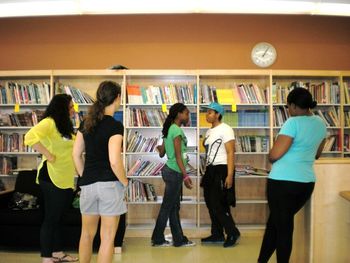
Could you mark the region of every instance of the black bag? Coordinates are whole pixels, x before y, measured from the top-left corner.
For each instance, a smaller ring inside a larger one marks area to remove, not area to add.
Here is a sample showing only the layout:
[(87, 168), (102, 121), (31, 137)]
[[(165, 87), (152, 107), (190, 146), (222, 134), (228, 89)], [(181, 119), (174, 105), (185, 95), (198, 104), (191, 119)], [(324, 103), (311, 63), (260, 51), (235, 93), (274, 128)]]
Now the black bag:
[(32, 195), (25, 193), (15, 192), (10, 200), (8, 205), (10, 209), (15, 210), (24, 210), (37, 209), (39, 208), (38, 199), (37, 201), (38, 198)]

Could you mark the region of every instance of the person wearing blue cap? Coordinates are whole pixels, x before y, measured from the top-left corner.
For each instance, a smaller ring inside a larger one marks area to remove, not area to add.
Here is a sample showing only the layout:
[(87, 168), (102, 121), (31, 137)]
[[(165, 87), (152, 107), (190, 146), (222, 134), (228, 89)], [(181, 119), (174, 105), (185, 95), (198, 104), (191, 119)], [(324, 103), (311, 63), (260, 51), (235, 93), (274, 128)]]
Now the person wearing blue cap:
[[(222, 118), (225, 112), (223, 106), (218, 103), (214, 102), (205, 107), (207, 110), (206, 117), (206, 121), (211, 124), (211, 128), (207, 130), (203, 144), (206, 150), (206, 171), (202, 179), (201, 185), (204, 191), (204, 197), (206, 205), (208, 209), (211, 220), (211, 235), (201, 240), (202, 244), (209, 243), (223, 243), (223, 247), (231, 247), (237, 244), (240, 234), (236, 226), (230, 211), (230, 205), (235, 206), (234, 179), (234, 142), (235, 138), (233, 129), (228, 125), (222, 122)], [(224, 234), (224, 230), (227, 236), (225, 240)]]

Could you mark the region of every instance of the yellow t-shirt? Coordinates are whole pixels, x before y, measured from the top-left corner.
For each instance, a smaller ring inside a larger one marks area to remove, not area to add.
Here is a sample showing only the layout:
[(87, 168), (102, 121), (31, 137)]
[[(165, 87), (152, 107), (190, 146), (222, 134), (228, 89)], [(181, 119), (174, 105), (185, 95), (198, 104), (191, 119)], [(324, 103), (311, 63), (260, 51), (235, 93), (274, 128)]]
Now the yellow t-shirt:
[[(25, 136), (25, 145), (32, 146), (39, 142), (48, 149), (49, 152), (56, 156), (56, 159), (54, 163), (47, 162), (48, 173), (53, 184), (59, 188), (63, 189), (74, 188), (74, 181), (75, 169), (72, 157), (72, 152), (75, 136), (73, 135), (72, 139), (63, 138), (57, 129), (55, 123), (53, 119), (48, 117), (41, 121), (35, 126), (28, 131)], [(38, 182), (38, 176), (41, 169), (46, 158), (44, 155), (42, 161), (38, 167), (37, 184)]]

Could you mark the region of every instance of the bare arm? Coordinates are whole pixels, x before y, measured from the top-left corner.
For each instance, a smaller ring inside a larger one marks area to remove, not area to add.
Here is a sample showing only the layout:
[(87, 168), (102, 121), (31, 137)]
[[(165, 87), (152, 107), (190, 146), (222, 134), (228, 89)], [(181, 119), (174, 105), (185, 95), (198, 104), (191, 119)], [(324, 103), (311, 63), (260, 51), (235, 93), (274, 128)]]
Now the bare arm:
[(109, 157), (110, 164), (112, 169), (114, 173), (118, 179), (124, 186), (128, 186), (128, 180), (126, 176), (123, 162), (122, 157), (122, 146), (123, 136), (118, 134), (111, 137), (110, 137), (108, 145)]
[(33, 145), (32, 144), (32, 148), (40, 153), (45, 156), (48, 162), (53, 163), (55, 162), (56, 158), (56, 156), (49, 152), (49, 150), (40, 142), (38, 142)]
[(163, 140), (162, 144), (157, 146), (158, 147), (156, 147), (159, 153), (159, 155), (161, 158), (164, 157), (165, 153), (166, 153), (165, 149), (164, 140)]
[(321, 155), (325, 145), (326, 141), (326, 139), (324, 139), (319, 146), (319, 147), (316, 154), (315, 159), (317, 160)]
[(185, 186), (190, 189), (192, 188), (192, 182), (190, 178), (188, 176), (187, 178), (187, 173), (184, 165), (182, 160), (181, 147), (181, 138), (182, 137), (178, 136), (174, 139), (174, 145), (175, 155), (176, 161), (179, 167), (184, 178), (186, 178), (185, 182)]
[(234, 150), (235, 145), (234, 140), (231, 140), (225, 143), (225, 147), (227, 155), (227, 175), (225, 183), (225, 187), (228, 189), (232, 187), (233, 183), (234, 167)]
[(278, 136), (272, 148), (269, 153), (269, 159), (271, 163), (272, 163), (280, 159), (288, 150), (292, 144), (293, 140), (293, 138), (285, 135), (278, 135)]
[(81, 132), (79, 131), (78, 131), (75, 142), (74, 141), (73, 151), (72, 155), (76, 170), (79, 176), (82, 176), (84, 168), (84, 164), (85, 162), (83, 157), (83, 153), (85, 150), (85, 144), (83, 136)]

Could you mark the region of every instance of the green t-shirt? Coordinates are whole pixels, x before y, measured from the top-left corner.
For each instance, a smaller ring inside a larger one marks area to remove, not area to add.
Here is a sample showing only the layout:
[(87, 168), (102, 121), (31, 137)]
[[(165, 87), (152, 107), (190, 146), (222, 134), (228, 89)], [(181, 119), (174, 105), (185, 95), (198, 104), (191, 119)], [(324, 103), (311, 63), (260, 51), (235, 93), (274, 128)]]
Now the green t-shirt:
[(176, 161), (175, 151), (174, 146), (174, 139), (179, 136), (181, 137), (181, 154), (183, 163), (186, 168), (186, 166), (188, 162), (188, 160), (186, 152), (187, 152), (187, 139), (183, 131), (180, 127), (175, 124), (172, 124), (169, 129), (168, 132), (167, 138), (164, 138), (164, 140), (165, 148), (168, 160), (167, 160), (166, 164), (169, 168), (181, 173), (181, 171)]

